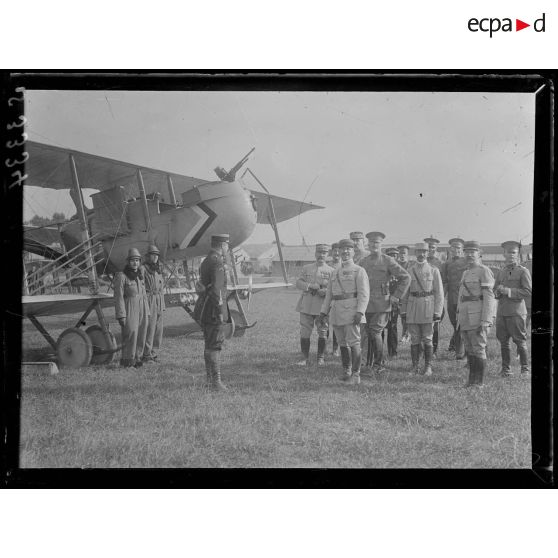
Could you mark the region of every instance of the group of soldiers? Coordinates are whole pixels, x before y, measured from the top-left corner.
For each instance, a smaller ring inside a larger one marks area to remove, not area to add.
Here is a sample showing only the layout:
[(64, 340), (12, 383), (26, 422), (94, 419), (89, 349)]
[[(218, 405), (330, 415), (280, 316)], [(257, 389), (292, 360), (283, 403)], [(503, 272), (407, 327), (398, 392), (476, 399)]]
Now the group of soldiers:
[[(397, 353), (397, 321), (401, 319), (404, 336), (409, 335), (411, 343), (412, 374), (432, 375), (432, 361), (438, 350), (439, 326), (445, 314), (444, 302), (447, 295), (447, 311), (454, 331), (448, 348), (458, 360), (467, 358), (469, 373), (466, 387), (482, 385), (486, 366), (486, 349), (488, 329), (495, 323), (502, 359), (501, 376), (511, 376), (511, 339), (516, 344), (522, 373), (530, 373), (527, 346), (527, 323), (531, 292), (531, 273), (520, 264), (520, 243), (508, 240), (502, 244), (506, 266), (495, 274), (480, 261), (480, 246), (478, 242), (451, 238), (449, 259), (444, 262), (437, 255), (439, 240), (429, 237), (414, 246), (416, 261), (409, 262), (410, 246), (404, 245), (382, 251), (383, 233), (375, 231), (367, 234), (368, 251), (365, 247), (363, 232), (354, 232), (331, 247), (331, 262), (326, 263), (330, 248), (327, 244), (316, 244), (315, 262), (304, 266), (295, 286), (302, 291), (296, 309), (300, 314), (300, 346), (303, 358), (299, 365), (310, 366), (310, 340), (314, 326), (318, 332), (317, 365), (322, 366), (330, 325), (333, 330), (333, 354), (340, 353), (343, 372), (341, 379), (351, 384), (360, 384), (361, 376), (381, 375), (385, 370), (383, 335), (387, 332), (388, 353), (392, 356)], [(363, 350), (367, 344), (366, 366), (362, 367)], [(423, 354), (424, 367), (418, 367)]]
[(144, 259), (136, 248), (131, 248), (128, 253), (126, 265), (122, 272), (116, 274), (114, 282), (115, 316), (122, 330), (122, 353), (120, 363), (121, 367), (133, 367), (138, 368), (146, 364), (153, 363), (157, 358), (157, 352), (161, 346), (163, 331), (163, 313), (165, 306), (163, 289), (164, 281), (159, 262), (160, 250), (154, 245), (150, 245)]
[[(414, 246), (416, 261), (409, 261), (410, 246), (402, 245), (382, 251), (385, 235), (378, 231), (367, 233), (368, 246), (366, 250), (363, 232), (355, 232), (331, 246), (316, 244), (315, 262), (304, 266), (295, 286), (302, 292), (296, 308), (300, 316), (300, 348), (303, 355), (302, 366), (309, 366), (311, 338), (314, 328), (318, 333), (317, 366), (323, 366), (330, 326), (333, 331), (333, 354), (341, 357), (342, 381), (359, 385), (362, 376), (381, 375), (385, 370), (383, 344), (386, 331), (389, 356), (397, 355), (397, 325), (400, 318), (404, 336), (410, 336), (412, 367), (409, 374), (432, 375), (432, 361), (438, 349), (439, 325), (445, 314), (444, 303), (447, 296), (447, 311), (454, 330), (449, 347), (457, 360), (467, 358), (469, 370), (467, 386), (482, 386), (486, 365), (487, 330), (495, 323), (502, 359), (501, 376), (511, 376), (511, 339), (516, 344), (522, 373), (529, 373), (527, 342), (528, 311), (532, 288), (530, 271), (520, 264), (520, 243), (508, 240), (502, 244), (506, 266), (495, 274), (480, 261), (480, 246), (478, 242), (451, 238), (449, 259), (444, 262), (437, 256), (438, 239), (428, 238)], [(155, 360), (162, 341), (164, 303), (162, 274), (159, 265), (159, 251), (156, 246), (150, 246), (142, 266), (142, 256), (136, 248), (130, 249), (125, 269), (114, 278), (116, 316), (122, 328), (122, 366), (139, 366)], [(220, 355), (225, 338), (225, 328), (230, 319), (228, 304), (226, 256), (229, 250), (229, 234), (211, 236), (211, 251), (201, 264), (193, 317), (202, 327), (204, 338), (204, 356), (208, 388), (218, 391), (227, 390), (221, 379)], [(366, 364), (362, 367), (363, 345), (367, 347)], [(423, 354), (424, 367), (419, 366)]]

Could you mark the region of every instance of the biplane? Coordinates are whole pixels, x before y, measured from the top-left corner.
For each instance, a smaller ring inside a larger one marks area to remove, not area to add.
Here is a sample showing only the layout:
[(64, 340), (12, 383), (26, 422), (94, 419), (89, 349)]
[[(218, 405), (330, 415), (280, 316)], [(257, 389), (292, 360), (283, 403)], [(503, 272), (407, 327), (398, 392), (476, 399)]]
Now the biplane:
[[(185, 261), (208, 254), (211, 234), (226, 232), (230, 234), (229, 297), (238, 305), (232, 312), (227, 336), (240, 336), (255, 324), (249, 324), (242, 301), (260, 290), (289, 286), (283, 263), (283, 282), (253, 283), (251, 274), (247, 283), (239, 283), (233, 251), (251, 235), (257, 223), (270, 224), (274, 231), (280, 258), (282, 254), (277, 224), (320, 206), (272, 195), (251, 170), (247, 170), (264, 191), (250, 190), (237, 174), (255, 148), (228, 171), (220, 167), (214, 168), (219, 180), (205, 180), (33, 141), (27, 141), (26, 185), (55, 189), (68, 189), (77, 211), (77, 217), (58, 227), (61, 251), (46, 245), (28, 230), (24, 232), (24, 249), (49, 260), (48, 264), (30, 273), (24, 272), (23, 312), (53, 348), (60, 365), (73, 367), (109, 363), (118, 348), (102, 310), (114, 304), (112, 293), (100, 291), (100, 277), (110, 277), (123, 268), (129, 248), (134, 247), (145, 253), (149, 244), (156, 244), (161, 252), (161, 261)], [(189, 272), (185, 286), (171, 287), (168, 279), (165, 288), (165, 301), (168, 306), (181, 306), (190, 314), (196, 298), (195, 272)], [(40, 316), (69, 314), (82, 313), (75, 325), (63, 331), (55, 342), (38, 320)], [(57, 274), (64, 270), (63, 280), (57, 282), (57, 291), (46, 295), (39, 275)], [(62, 294), (60, 287), (79, 284), (80, 277), (89, 293), (74, 292)], [(91, 197), (93, 209), (86, 209), (82, 188), (98, 190)], [(99, 322), (84, 329), (87, 319), (94, 311)], [(169, 280), (176, 273), (176, 269), (167, 264)]]

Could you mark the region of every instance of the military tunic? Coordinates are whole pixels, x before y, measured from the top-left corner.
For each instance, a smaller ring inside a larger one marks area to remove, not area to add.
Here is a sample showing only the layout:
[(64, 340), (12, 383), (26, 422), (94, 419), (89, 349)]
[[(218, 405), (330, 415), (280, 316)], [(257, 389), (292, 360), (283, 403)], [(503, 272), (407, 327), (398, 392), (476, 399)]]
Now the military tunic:
[(465, 257), (453, 257), (452, 259), (445, 262), (441, 269), (442, 281), (444, 286), (444, 290), (447, 295), (447, 305), (448, 315), (454, 331), (449, 345), (455, 349), (457, 357), (463, 356), (463, 345), (461, 337), (458, 332), (457, 315), (457, 309), (459, 297), (459, 291), (461, 279), (465, 271), (468, 267)]
[(369, 283), (365, 270), (350, 260), (341, 264), (341, 265), (334, 273), (329, 282), (325, 298), (322, 305), (321, 312), (330, 316), (329, 318), (340, 346), (357, 346), (360, 342), (360, 326), (352, 323), (357, 312), (362, 313), (362, 322), (366, 322), (364, 316), (369, 296)]
[(224, 331), (225, 324), (230, 320), (229, 310), (227, 301), (228, 295), (227, 287), (226, 266), (224, 257), (219, 251), (212, 249), (202, 263), (199, 272), (199, 281), (204, 290), (200, 293), (194, 309), (194, 318), (202, 325), (205, 342), (205, 349), (212, 351), (221, 350), (225, 338)]
[(495, 300), (493, 292), (494, 278), (490, 269), (482, 264), (478, 264), (464, 272), (459, 289), (458, 322), (464, 344), (468, 355), (486, 359), (487, 331), (481, 329), (482, 323), (492, 324), (495, 311)]
[(408, 268), (411, 279), (410, 287), (402, 302), (401, 312), (406, 314), (407, 325), (411, 336), (411, 343), (416, 346), (422, 342), (428, 345), (432, 345), (433, 329), (433, 315), (441, 316), (444, 300), (442, 279), (438, 268), (425, 262), (417, 262)]
[(142, 360), (149, 319), (150, 311), (143, 275), (140, 270), (135, 276), (129, 269), (115, 275), (114, 284), (115, 316), (117, 320), (124, 318), (126, 323), (122, 329), (122, 360), (129, 365)]
[(163, 313), (165, 309), (164, 293), (163, 290), (164, 280), (162, 274), (158, 265), (145, 264), (142, 268), (150, 311), (149, 322), (146, 337), (144, 352), (144, 358), (154, 357), (161, 346), (163, 333)]
[[(527, 310), (525, 302), (525, 298), (531, 295), (532, 289), (531, 277), (529, 271), (523, 266), (516, 264), (511, 264), (500, 270), (496, 277), (494, 290), (498, 303), (496, 322), (496, 335), (504, 352), (502, 353), (504, 367), (509, 368), (510, 337), (517, 346), (523, 366), (527, 366), (527, 343), (526, 322)], [(498, 286), (502, 286), (508, 290), (503, 294), (498, 293)]]
[[(335, 270), (327, 264), (319, 265), (315, 263), (304, 265), (296, 284), (297, 288), (303, 291), (297, 303), (295, 310), (300, 313), (300, 337), (304, 339), (310, 338), (315, 325), (320, 338), (327, 338), (328, 326), (319, 319), (320, 312), (325, 298), (325, 293), (331, 277)], [(318, 284), (322, 292), (313, 292), (309, 290), (309, 285), (313, 283)]]

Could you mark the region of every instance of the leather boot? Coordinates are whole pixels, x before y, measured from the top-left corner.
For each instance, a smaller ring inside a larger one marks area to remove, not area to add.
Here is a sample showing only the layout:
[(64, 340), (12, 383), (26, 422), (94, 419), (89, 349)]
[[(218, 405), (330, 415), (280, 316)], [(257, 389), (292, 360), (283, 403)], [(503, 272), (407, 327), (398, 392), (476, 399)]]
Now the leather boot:
[(464, 387), (469, 387), (475, 384), (477, 371), (476, 373), (476, 358), (469, 355), (467, 355), (468, 366), (469, 368), (469, 373), (467, 382)]
[(486, 364), (487, 360), (479, 357), (474, 357), (477, 361), (477, 366), (476, 385), (482, 386), (483, 385), (484, 375), (486, 367)]
[(204, 350), (204, 357), (206, 372), (206, 381), (204, 385), (205, 387), (210, 388), (212, 384), (213, 380), (213, 374), (212, 361), (210, 355), (210, 350)]
[(518, 350), (521, 366), (521, 373), (526, 374), (530, 373), (529, 364), (528, 351), (526, 342), (524, 342), (518, 346)]
[(450, 340), (448, 348), (448, 352), (455, 352), (455, 340), (456, 334), (455, 329)]
[(297, 365), (302, 366), (308, 366), (309, 364), (310, 339), (311, 338), (302, 338), (301, 336), (300, 341), (301, 351), (303, 355), (303, 360), (297, 362)]
[(339, 345), (338, 344), (335, 332), (333, 332), (333, 348), (332, 355), (336, 357), (339, 357), (340, 355)]
[(352, 361), (352, 374), (349, 380), (351, 384), (359, 385), (360, 381), (361, 354), (361, 347), (357, 345), (350, 348)]
[(433, 372), (432, 373), (431, 363), (433, 352), (433, 346), (431, 345), (425, 345), (424, 348), (425, 362), (425, 366), (423, 374), (426, 376), (431, 376)]
[(343, 369), (343, 373), (340, 380), (346, 381), (350, 380), (351, 374), (351, 355), (349, 347), (341, 346), (340, 348), (342, 365)]
[(511, 354), (510, 345), (506, 346), (502, 344), (501, 347), (501, 354), (502, 364), (500, 376), (504, 377), (508, 377), (512, 375), (510, 363), (511, 359)]
[(410, 373), (411, 375), (420, 373), (419, 372), (419, 355), (420, 345), (418, 344), (413, 344), (415, 345), (411, 345), (411, 349), (412, 367)]
[(326, 339), (324, 338), (318, 338), (317, 359), (317, 365), (322, 367), (325, 363), (324, 358), (324, 354), (326, 346)]
[(227, 387), (221, 382), (221, 370), (220, 355), (220, 351), (210, 351), (210, 359), (212, 371), (212, 376), (211, 389), (215, 391), (226, 391)]

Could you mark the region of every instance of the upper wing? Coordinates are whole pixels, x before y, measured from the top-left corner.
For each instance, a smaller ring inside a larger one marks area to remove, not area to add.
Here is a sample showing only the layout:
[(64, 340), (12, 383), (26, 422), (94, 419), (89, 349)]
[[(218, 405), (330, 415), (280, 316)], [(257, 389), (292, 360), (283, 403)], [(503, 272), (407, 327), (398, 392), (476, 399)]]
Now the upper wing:
[(59, 189), (67, 189), (72, 188), (72, 175), (68, 156), (73, 155), (75, 161), (80, 187), (95, 189), (102, 191), (118, 186), (124, 186), (128, 192), (137, 192), (136, 177), (137, 168), (141, 170), (143, 181), (147, 193), (159, 192), (164, 201), (168, 201), (168, 177), (170, 177), (177, 194), (190, 189), (196, 186), (211, 181), (163, 171), (69, 149), (65, 149), (32, 141), (26, 141), (26, 147), (29, 157), (26, 163), (27, 185)]
[(323, 209), (323, 207), (309, 203), (302, 202), (265, 193), (251, 190), (252, 195), (256, 197), (257, 218), (257, 222), (261, 224), (271, 224), (270, 214), (269, 197), (273, 202), (273, 206), (277, 223), (290, 219), (302, 213), (315, 209)]

